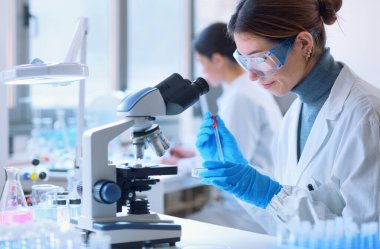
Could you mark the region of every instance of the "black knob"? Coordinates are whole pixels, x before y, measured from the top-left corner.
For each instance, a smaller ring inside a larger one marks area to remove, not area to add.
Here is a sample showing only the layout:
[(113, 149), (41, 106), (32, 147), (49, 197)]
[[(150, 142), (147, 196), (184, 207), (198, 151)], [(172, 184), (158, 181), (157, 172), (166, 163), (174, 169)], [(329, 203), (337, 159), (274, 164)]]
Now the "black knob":
[(80, 181), (77, 183), (76, 190), (77, 192), (80, 197), (82, 196), (83, 190), (83, 186), (82, 181)]
[(120, 199), (121, 195), (121, 190), (119, 186), (114, 182), (107, 180), (101, 180), (96, 183), (95, 184), (93, 188), (93, 195), (95, 200), (101, 203), (110, 204), (114, 203)]
[(43, 180), (46, 179), (47, 175), (46, 172), (40, 172), (39, 175), (39, 179)]
[(32, 162), (33, 167), (34, 166), (38, 166), (40, 164), (40, 160), (38, 159), (33, 159)]

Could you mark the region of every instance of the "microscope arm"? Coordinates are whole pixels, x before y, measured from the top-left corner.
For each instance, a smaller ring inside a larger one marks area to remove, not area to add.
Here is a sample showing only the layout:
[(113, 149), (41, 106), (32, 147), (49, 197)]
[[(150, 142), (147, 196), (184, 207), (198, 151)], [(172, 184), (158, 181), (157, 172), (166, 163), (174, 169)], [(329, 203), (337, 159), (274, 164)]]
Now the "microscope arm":
[(82, 207), (83, 209), (82, 216), (79, 222), (86, 220), (86, 223), (92, 220), (103, 217), (114, 217), (116, 214), (116, 203), (110, 204), (105, 204), (97, 202), (93, 197), (93, 188), (96, 182), (100, 179), (108, 180), (116, 183), (116, 167), (108, 167), (108, 145), (110, 141), (134, 125), (136, 121), (128, 119), (123, 119), (125, 120), (118, 121), (102, 126), (88, 130), (84, 133), (83, 140), (83, 163), (82, 172), (83, 188)]

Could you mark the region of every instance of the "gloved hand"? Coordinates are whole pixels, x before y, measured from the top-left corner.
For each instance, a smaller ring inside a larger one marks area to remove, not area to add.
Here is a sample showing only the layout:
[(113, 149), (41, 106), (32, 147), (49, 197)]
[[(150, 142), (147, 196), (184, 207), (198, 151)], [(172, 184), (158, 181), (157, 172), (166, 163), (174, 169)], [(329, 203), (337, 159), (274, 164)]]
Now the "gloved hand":
[[(204, 117), (204, 120), (201, 126), (197, 136), (196, 146), (200, 153), (203, 159), (207, 161), (211, 160), (216, 161), (220, 160), (219, 158), (215, 135), (215, 131), (213, 127), (214, 121), (210, 112), (207, 112)], [(247, 160), (243, 156), (234, 137), (226, 127), (222, 119), (216, 114), (217, 127), (219, 134), (222, 149), (225, 162), (226, 161), (235, 162), (243, 164), (248, 164)]]
[(227, 162), (223, 163), (219, 161), (207, 161), (202, 164), (207, 169), (200, 171), (199, 176), (203, 178), (202, 183), (209, 185), (213, 185), (223, 190), (228, 192), (245, 201), (265, 209), (273, 197), (275, 195), (281, 190), (282, 186), (276, 181), (265, 175), (261, 174), (248, 164), (242, 164)]

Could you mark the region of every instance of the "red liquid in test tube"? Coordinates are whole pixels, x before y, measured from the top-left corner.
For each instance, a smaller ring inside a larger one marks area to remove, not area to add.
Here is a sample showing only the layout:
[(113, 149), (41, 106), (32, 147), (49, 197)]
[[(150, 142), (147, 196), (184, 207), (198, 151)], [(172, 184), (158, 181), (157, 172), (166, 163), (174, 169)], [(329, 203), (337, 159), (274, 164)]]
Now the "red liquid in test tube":
[(214, 115), (212, 115), (212, 119), (214, 120), (213, 126), (215, 134), (216, 141), (218, 152), (219, 158), (224, 164), (224, 159), (221, 143), (219, 134), (217, 125), (216, 116)]

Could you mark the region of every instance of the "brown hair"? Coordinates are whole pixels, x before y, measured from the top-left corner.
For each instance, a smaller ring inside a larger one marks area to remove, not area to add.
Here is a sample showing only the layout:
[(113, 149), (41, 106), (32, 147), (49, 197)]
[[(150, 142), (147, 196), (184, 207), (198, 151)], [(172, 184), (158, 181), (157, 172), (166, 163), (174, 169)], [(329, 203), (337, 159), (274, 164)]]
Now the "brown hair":
[(263, 37), (273, 41), (278, 42), (286, 38), (294, 36), (303, 31), (307, 31), (313, 34), (314, 40), (316, 44), (316, 48), (321, 51), (324, 47), (326, 42), (326, 34), (324, 24), (331, 25), (337, 20), (337, 13), (342, 5), (342, 0), (253, 0), (242, 0), (237, 6), (235, 13), (232, 16), (228, 25), (228, 29), (230, 36), (234, 33), (248, 33)]

